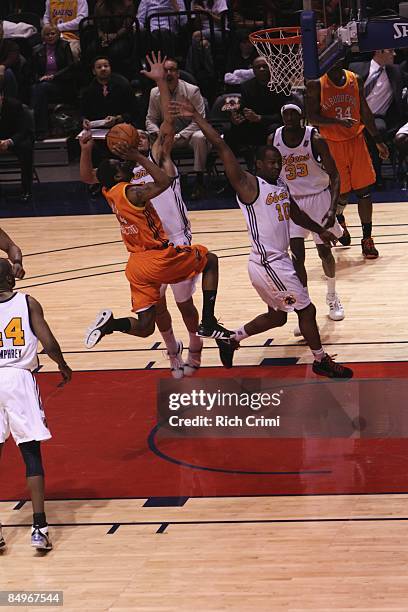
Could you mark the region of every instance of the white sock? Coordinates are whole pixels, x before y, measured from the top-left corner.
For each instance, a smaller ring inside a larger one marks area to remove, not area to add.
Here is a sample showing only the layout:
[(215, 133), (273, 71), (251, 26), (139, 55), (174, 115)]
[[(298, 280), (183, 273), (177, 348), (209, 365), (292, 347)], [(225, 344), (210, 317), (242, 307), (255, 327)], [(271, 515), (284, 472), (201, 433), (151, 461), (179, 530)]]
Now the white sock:
[(336, 292), (336, 278), (334, 277), (332, 278), (326, 277), (327, 283), (327, 295), (333, 298)]
[(189, 332), (189, 350), (192, 352), (200, 352), (202, 348), (203, 344), (203, 342), (201, 338), (197, 336), (195, 332)]
[(162, 336), (169, 354), (174, 355), (177, 353), (178, 349), (178, 344), (173, 331), (172, 326), (168, 331), (164, 332), (160, 332)]
[(312, 352), (316, 361), (321, 362), (322, 360), (325, 356), (325, 352), (323, 348), (322, 348), (316, 351), (314, 350), (312, 350)]
[(249, 335), (245, 330), (245, 327), (243, 326), (234, 331), (234, 336), (236, 341), (237, 340), (239, 342), (244, 339), (250, 336)]

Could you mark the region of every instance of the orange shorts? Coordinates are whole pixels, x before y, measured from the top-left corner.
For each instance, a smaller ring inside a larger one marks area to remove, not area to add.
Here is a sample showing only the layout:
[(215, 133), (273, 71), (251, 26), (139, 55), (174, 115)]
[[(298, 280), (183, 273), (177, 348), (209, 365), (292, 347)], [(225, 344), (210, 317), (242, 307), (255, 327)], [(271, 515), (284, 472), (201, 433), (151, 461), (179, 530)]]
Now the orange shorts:
[(344, 194), (370, 186), (376, 181), (376, 176), (363, 134), (362, 133), (355, 137), (345, 141), (327, 141), (331, 154), (335, 161), (340, 177), (340, 193)]
[(177, 247), (171, 246), (161, 250), (150, 250), (138, 253), (131, 253), (125, 272), (131, 288), (132, 311), (137, 312), (145, 310), (159, 301), (160, 297), (160, 288), (162, 284), (174, 284), (189, 279), (202, 272), (206, 265), (208, 249), (200, 245)]

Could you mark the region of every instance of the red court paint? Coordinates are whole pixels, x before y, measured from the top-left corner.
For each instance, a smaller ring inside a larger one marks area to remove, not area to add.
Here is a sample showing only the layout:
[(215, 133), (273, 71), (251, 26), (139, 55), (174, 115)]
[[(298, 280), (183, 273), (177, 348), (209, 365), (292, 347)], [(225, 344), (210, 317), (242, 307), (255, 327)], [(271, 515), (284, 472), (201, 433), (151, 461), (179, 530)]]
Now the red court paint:
[[(167, 370), (118, 370), (112, 371), (76, 372), (71, 383), (56, 392), (59, 374), (39, 373), (38, 378), (53, 439), (42, 446), (46, 473), (47, 498), (67, 498), (142, 497), (157, 496), (218, 496), (398, 492), (407, 492), (406, 459), (408, 452), (408, 439), (303, 439), (273, 440), (264, 438), (250, 439), (166, 439), (157, 441), (158, 457), (148, 445), (148, 438), (156, 424), (156, 386), (159, 378), (170, 376)], [(0, 500), (27, 498), (23, 463), (13, 442), (9, 440), (5, 446), (0, 467)], [(280, 367), (238, 367), (228, 371), (220, 368), (201, 369), (200, 378), (244, 377), (305, 378), (313, 376), (308, 365)], [(407, 377), (408, 362), (382, 363), (353, 364), (355, 375), (361, 377)]]

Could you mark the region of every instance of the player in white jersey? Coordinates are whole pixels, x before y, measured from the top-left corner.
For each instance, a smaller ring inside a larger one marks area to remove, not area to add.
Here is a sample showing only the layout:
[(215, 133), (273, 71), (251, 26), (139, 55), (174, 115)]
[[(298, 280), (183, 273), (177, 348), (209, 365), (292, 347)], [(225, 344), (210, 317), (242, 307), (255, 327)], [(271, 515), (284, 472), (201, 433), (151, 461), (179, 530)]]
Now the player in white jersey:
[[(12, 267), (8, 260), (0, 258), (0, 456), (5, 441), (11, 433), (23, 457), (26, 467), (27, 484), (30, 491), (33, 509), (33, 526), (31, 534), (31, 545), (39, 549), (48, 550), (52, 549), (44, 507), (44, 472), (42, 462), (40, 444), (51, 437), (45, 418), (37, 385), (32, 372), (38, 365), (37, 353), (39, 340), (48, 356), (57, 363), (63, 379), (63, 384), (70, 380), (72, 373), (64, 359), (59, 345), (44, 318), (42, 307), (33, 297), (14, 291), (15, 279)], [(0, 525), (0, 548), (5, 546)]]
[(289, 220), (319, 235), (323, 243), (336, 242), (333, 234), (314, 221), (299, 207), (290, 195), (287, 185), (279, 177), (282, 167), (282, 156), (276, 147), (266, 146), (258, 148), (256, 159), (257, 176), (243, 170), (231, 150), (215, 129), (200, 115), (188, 100), (181, 103), (173, 102), (171, 108), (174, 115), (189, 117), (196, 121), (210, 143), (214, 146), (223, 162), (226, 174), (231, 184), (237, 193), (237, 200), (245, 218), (252, 247), (249, 258), (248, 270), (251, 281), (259, 295), (268, 307), (268, 311), (242, 326), (235, 331), (235, 340), (216, 341), (220, 348), (221, 360), (226, 367), (231, 367), (234, 351), (241, 340), (248, 337), (285, 324), (287, 320), (287, 312), (295, 310), (298, 316), (300, 329), (314, 355), (313, 371), (317, 374), (333, 378), (350, 378), (353, 374), (351, 369), (336, 363), (327, 355), (322, 347), (316, 320), (316, 310), (309, 297), (307, 290), (299, 280), (288, 253), (290, 236), (289, 231)]
[[(164, 119), (158, 136), (151, 149), (147, 133), (139, 129), (139, 140), (138, 151), (157, 164), (173, 179), (171, 187), (151, 200), (160, 218), (171, 243), (175, 245), (190, 245), (192, 236), (187, 209), (182, 197), (178, 171), (171, 158), (171, 152), (174, 138), (173, 119), (167, 112), (170, 96), (164, 69), (165, 59), (161, 61), (160, 52), (157, 59), (153, 53), (153, 61), (147, 56), (150, 72), (144, 72), (145, 76), (155, 81), (160, 89), (161, 105), (164, 110)], [(192, 298), (195, 291), (198, 276), (171, 286), (175, 300), (189, 334), (189, 350), (187, 360), (184, 364), (182, 357), (183, 343), (175, 338), (165, 296), (167, 285), (161, 287), (161, 300), (156, 306), (156, 323), (166, 345), (172, 373), (175, 378), (181, 378), (185, 375), (192, 376), (199, 368), (201, 363), (202, 341), (196, 334), (198, 329), (199, 315)], [(92, 165), (92, 142), (87, 134), (80, 138), (81, 156), (80, 168), (82, 181), (92, 184), (98, 183), (95, 170)], [(154, 180), (141, 165), (134, 168), (134, 183), (140, 185)]]
[[(291, 195), (297, 203), (300, 209), (306, 212), (310, 218), (320, 224), (326, 222), (325, 226), (338, 238), (342, 236), (343, 230), (335, 217), (340, 191), (340, 177), (326, 142), (313, 126), (302, 127), (302, 112), (299, 106), (292, 104), (282, 106), (281, 112), (284, 125), (276, 130), (271, 143), (277, 147), (282, 156), (282, 167), (281, 178), (287, 183)], [(323, 243), (318, 234), (312, 233), (327, 281), (327, 290), (326, 301), (329, 307), (329, 318), (335, 321), (344, 320), (344, 310), (336, 290), (336, 264), (330, 246)], [(305, 240), (310, 232), (290, 221), (290, 245), (295, 269), (303, 285), (307, 287), (307, 275), (305, 267)]]

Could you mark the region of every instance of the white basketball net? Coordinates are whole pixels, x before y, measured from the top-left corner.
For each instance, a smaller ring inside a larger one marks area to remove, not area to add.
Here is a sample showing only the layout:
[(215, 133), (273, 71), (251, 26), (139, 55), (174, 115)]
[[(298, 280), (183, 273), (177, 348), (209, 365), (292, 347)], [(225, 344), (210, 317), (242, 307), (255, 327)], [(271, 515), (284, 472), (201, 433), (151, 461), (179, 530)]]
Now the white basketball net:
[[(290, 96), (292, 89), (303, 86), (303, 62), (302, 45), (299, 43), (290, 43), (290, 38), (296, 37), (282, 29), (272, 32), (263, 32), (255, 33), (251, 39), (258, 52), (267, 62), (270, 70), (270, 80), (268, 84), (269, 88), (277, 93), (283, 93)], [(276, 44), (276, 39), (288, 38), (288, 42), (284, 43)]]

